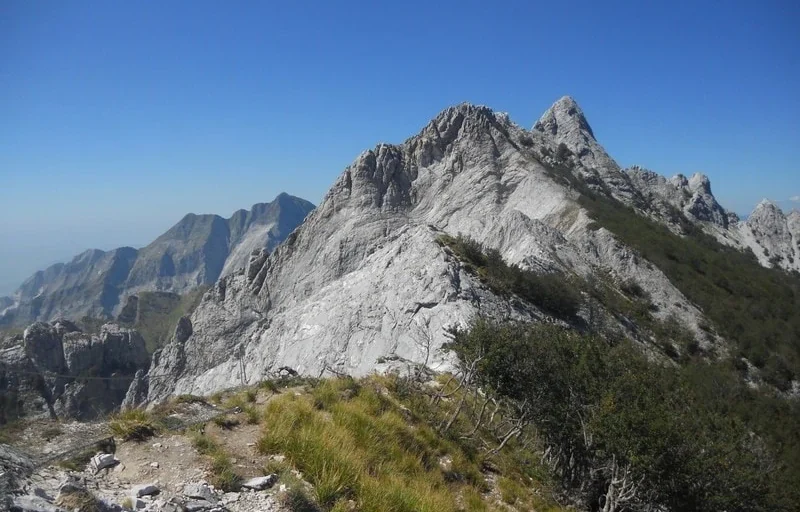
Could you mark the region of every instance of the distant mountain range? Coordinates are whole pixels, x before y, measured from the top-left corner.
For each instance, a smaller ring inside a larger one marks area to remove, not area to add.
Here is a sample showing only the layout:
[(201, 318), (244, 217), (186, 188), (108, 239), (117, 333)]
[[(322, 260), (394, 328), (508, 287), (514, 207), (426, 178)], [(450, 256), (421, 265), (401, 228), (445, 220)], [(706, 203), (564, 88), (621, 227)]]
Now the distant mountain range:
[(67, 263), (58, 263), (34, 274), (19, 287), (12, 297), (0, 297), (0, 326), (24, 326), (35, 321), (49, 321), (60, 317), (78, 319), (84, 316), (107, 318), (115, 316), (122, 309), (126, 297), (144, 291), (163, 291), (182, 294), (200, 285), (209, 285), (245, 264), (254, 249), (270, 251), (290, 234), (314, 208), (314, 204), (282, 192), (272, 202), (255, 204), (250, 210), (238, 210), (229, 218), (208, 214), (203, 215), (189, 214), (150, 244), (138, 250), (131, 247), (123, 247), (108, 251), (94, 249), (83, 252)]

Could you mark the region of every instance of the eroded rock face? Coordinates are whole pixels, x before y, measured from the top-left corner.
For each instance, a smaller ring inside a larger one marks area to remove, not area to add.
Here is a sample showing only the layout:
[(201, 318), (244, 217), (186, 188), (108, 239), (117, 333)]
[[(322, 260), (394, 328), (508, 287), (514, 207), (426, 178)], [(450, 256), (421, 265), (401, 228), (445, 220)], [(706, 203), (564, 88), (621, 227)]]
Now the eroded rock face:
[(21, 342), (11, 343), (0, 351), (0, 391), (3, 397), (2, 423), (17, 417), (35, 417), (41, 415), (87, 419), (111, 411), (121, 403), (136, 372), (148, 368), (149, 358), (144, 341), (137, 331), (110, 324), (103, 325), (99, 334), (83, 333), (72, 323), (59, 319), (51, 324), (37, 323), (26, 329)]
[(590, 220), (577, 201), (577, 193), (554, 175), (549, 158), (563, 142), (573, 153), (570, 164), (580, 174), (615, 183), (613, 195), (641, 199), (639, 191), (596, 142), (586, 120), (571, 99), (561, 99), (530, 132), (485, 107), (464, 104), (444, 110), (416, 136), (399, 145), (382, 144), (361, 154), (337, 179), (319, 207), (273, 253), (253, 252), (246, 268), (218, 281), (191, 316), (192, 334), (175, 340), (155, 357), (150, 371), (149, 399), (154, 402), (174, 393), (203, 393), (260, 380), (283, 365), (316, 376), (327, 369), (359, 375), (381, 368), (380, 359), (390, 356), (427, 363), (434, 368), (446, 368), (450, 359), (439, 351), (448, 326), (463, 325), (479, 313), (501, 318), (546, 319), (542, 312), (496, 296), (469, 274), (436, 240), (443, 234), (466, 234), (489, 247), (498, 249), (506, 260), (544, 272), (559, 271), (587, 275), (608, 270), (621, 279), (634, 279), (650, 290), (659, 315), (675, 314), (686, 326), (694, 327), (702, 316), (659, 271), (619, 243), (609, 231), (589, 229)]
[(800, 270), (800, 212), (794, 210), (787, 215), (775, 204), (767, 200), (762, 200), (747, 219), (737, 225), (742, 243), (751, 249), (762, 265), (794, 270)]
[(726, 211), (716, 200), (712, 193), (710, 181), (707, 176), (701, 173), (695, 173), (689, 179), (680, 174), (668, 179), (656, 173), (640, 167), (635, 166), (625, 170), (634, 185), (646, 202), (647, 210), (658, 220), (665, 222), (670, 222), (670, 207), (685, 215), (690, 221), (710, 223), (723, 229), (728, 229), (731, 212)]

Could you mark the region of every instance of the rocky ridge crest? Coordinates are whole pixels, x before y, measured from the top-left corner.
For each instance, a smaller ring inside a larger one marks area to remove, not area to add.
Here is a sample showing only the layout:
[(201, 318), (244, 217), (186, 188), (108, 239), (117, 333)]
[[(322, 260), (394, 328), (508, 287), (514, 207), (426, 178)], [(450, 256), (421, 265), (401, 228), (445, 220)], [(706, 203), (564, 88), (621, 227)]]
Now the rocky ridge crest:
[(307, 375), (331, 370), (359, 375), (382, 367), (378, 360), (390, 355), (446, 369), (448, 362), (438, 350), (445, 339), (445, 327), (464, 324), (477, 314), (542, 320), (547, 316), (534, 308), (522, 308), (492, 293), (435, 242), (441, 234), (464, 234), (500, 252), (507, 261), (540, 271), (586, 276), (609, 271), (617, 280), (633, 279), (649, 290), (660, 315), (674, 315), (694, 330), (703, 316), (658, 269), (641, 260), (605, 229), (590, 229), (591, 220), (578, 202), (578, 193), (553, 176), (553, 165), (560, 143), (568, 146), (576, 172), (612, 195), (639, 201), (642, 194), (596, 142), (586, 119), (570, 97), (557, 102), (529, 132), (487, 107), (464, 104), (446, 109), (423, 128), (419, 134), (398, 145), (383, 144), (363, 153), (339, 176), (320, 205), (292, 235), (270, 255), (254, 252), (246, 268), (219, 281), (191, 316), (193, 333), (185, 342), (168, 344), (154, 361), (149, 375), (158, 377), (158, 383), (149, 387), (149, 399), (155, 401), (174, 393), (206, 393), (235, 384), (254, 383), (278, 366), (288, 365)]

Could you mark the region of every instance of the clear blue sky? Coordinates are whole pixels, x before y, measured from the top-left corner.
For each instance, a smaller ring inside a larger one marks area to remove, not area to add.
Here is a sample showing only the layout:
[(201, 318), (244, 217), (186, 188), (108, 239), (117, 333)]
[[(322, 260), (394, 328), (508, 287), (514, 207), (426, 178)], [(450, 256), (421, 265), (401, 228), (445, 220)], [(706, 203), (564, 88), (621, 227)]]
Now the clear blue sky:
[(36, 269), (90, 247), (142, 246), (190, 211), (228, 214), (286, 191), (317, 203), (340, 171), (362, 151), (380, 142), (402, 142), (446, 106), (467, 100), (508, 112), (517, 123), (529, 127), (554, 100), (568, 93), (580, 102), (600, 140), (621, 165), (640, 164), (664, 174), (706, 172), (722, 205), (745, 214), (764, 196), (791, 209), (790, 197), (800, 195), (800, 93), (800, 8), (797, 1), (691, 2), (537, 2), (315, 2), (171, 1), (163, 2), (5, 0), (0, 9), (0, 291), (7, 291)]

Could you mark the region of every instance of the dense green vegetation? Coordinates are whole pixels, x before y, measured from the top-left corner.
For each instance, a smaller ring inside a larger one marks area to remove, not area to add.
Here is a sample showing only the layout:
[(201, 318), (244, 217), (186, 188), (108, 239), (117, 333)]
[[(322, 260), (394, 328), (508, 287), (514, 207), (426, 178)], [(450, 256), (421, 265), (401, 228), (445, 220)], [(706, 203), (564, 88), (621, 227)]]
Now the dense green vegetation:
[(480, 319), (469, 330), (452, 330), (453, 341), (446, 346), (460, 358), (462, 380), (478, 386), (491, 396), (515, 404), (519, 420), (533, 425), (538, 433), (548, 461), (566, 488), (579, 492), (590, 505), (606, 510), (632, 510), (647, 504), (659, 504), (673, 510), (797, 510), (800, 505), (798, 462), (800, 458), (800, 411), (796, 403), (778, 399), (746, 387), (731, 367), (694, 361), (682, 367), (660, 366), (647, 361), (627, 340), (611, 344), (607, 339), (547, 325), (494, 324)]
[(722, 336), (736, 343), (739, 355), (745, 357), (761, 370), (764, 378), (780, 389), (787, 390), (791, 380), (800, 376), (800, 278), (797, 274), (761, 267), (751, 253), (744, 253), (721, 244), (701, 231), (678, 212), (674, 212), (674, 220), (680, 223), (684, 236), (676, 235), (664, 226), (637, 214), (617, 201), (591, 191), (584, 184), (573, 179), (573, 183), (582, 193), (580, 202), (590, 213), (597, 223), (614, 233), (621, 241), (638, 251), (642, 257), (658, 267), (683, 294), (700, 308)]
[(512, 293), (559, 318), (568, 319), (574, 318), (580, 308), (581, 298), (578, 288), (572, 280), (561, 274), (537, 274), (514, 265), (508, 265), (496, 249), (489, 249), (485, 251), (481, 244), (471, 238), (463, 236), (452, 237), (448, 235), (442, 235), (438, 240), (441, 245), (449, 247), (470, 271), (475, 271), (480, 279), (498, 294), (505, 295)]
[[(675, 510), (800, 510), (800, 404), (768, 387), (753, 390), (741, 378), (747, 370), (738, 357), (746, 357), (756, 365), (765, 380), (784, 392), (800, 372), (800, 281), (796, 275), (761, 267), (751, 256), (722, 246), (674, 212), (685, 236), (680, 236), (613, 200), (593, 192), (571, 175), (569, 181), (585, 195), (581, 200), (599, 225), (606, 227), (662, 271), (715, 325), (700, 326), (708, 332), (715, 330), (736, 345), (730, 357), (704, 353), (693, 334), (673, 319), (656, 320), (648, 292), (635, 282), (615, 282), (611, 276), (595, 275), (586, 280), (571, 276), (539, 276), (504, 263), (500, 255), (467, 238), (444, 236), (439, 241), (460, 259), (466, 268), (499, 294), (513, 294), (581, 328), (578, 332), (550, 326), (501, 325), (479, 320), (470, 330), (452, 331), (453, 341), (449, 346), (461, 360), (460, 382), (482, 389), (494, 400), (515, 404), (517, 421), (534, 428), (551, 467), (565, 488), (582, 496), (591, 507), (606, 510), (636, 510), (654, 503)], [(581, 304), (592, 317), (592, 303), (621, 322), (647, 334), (665, 354), (680, 364), (671, 366), (648, 361), (636, 345), (615, 332), (612, 325), (591, 318), (585, 325), (573, 316)]]
[[(659, 350), (671, 358), (684, 361), (694, 356), (701, 355), (701, 350), (693, 334), (673, 318), (659, 320), (652, 314), (655, 310), (648, 293), (635, 281), (622, 282), (615, 286), (611, 276), (597, 274), (588, 280), (576, 275), (567, 276), (562, 274), (538, 274), (515, 265), (508, 265), (497, 250), (484, 248), (479, 242), (462, 235), (455, 236), (444, 235), (438, 238), (440, 245), (448, 248), (457, 256), (467, 270), (476, 275), (497, 294), (508, 296), (513, 294), (566, 322), (582, 326), (586, 330), (603, 332), (604, 336), (618, 338), (606, 321), (609, 316), (622, 323), (635, 324), (642, 337), (651, 339)], [(586, 306), (589, 318), (585, 322), (576, 316), (582, 305)]]

